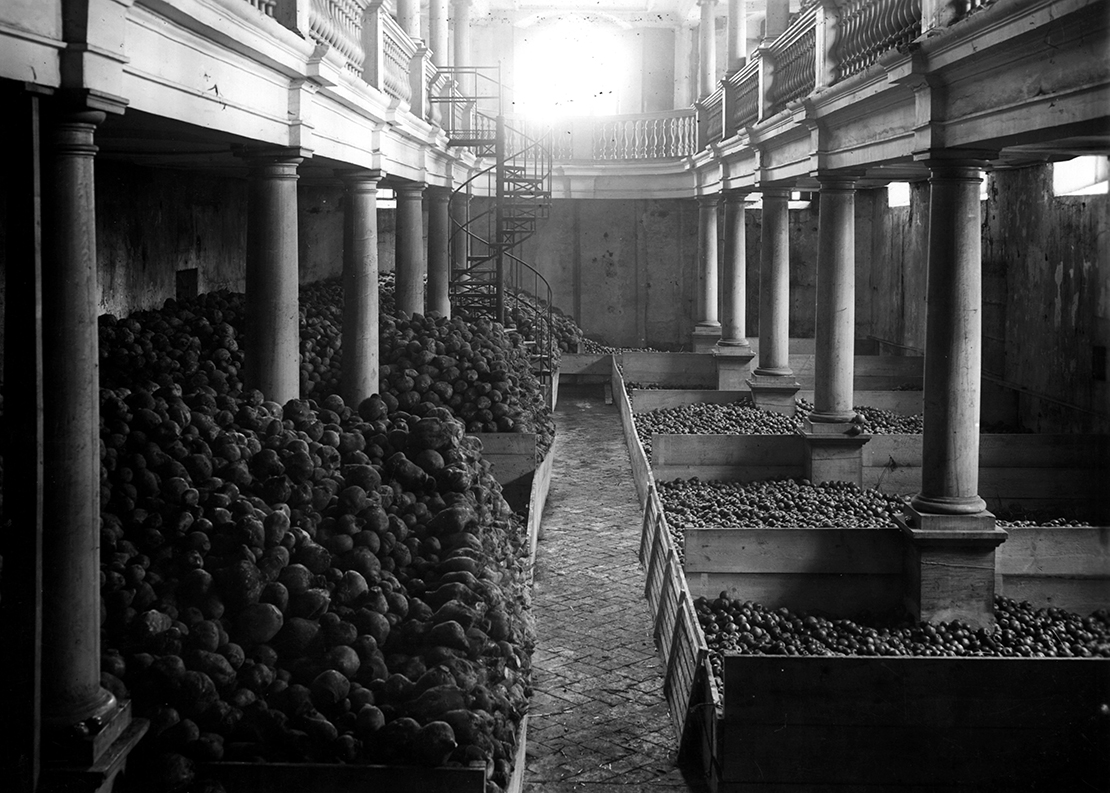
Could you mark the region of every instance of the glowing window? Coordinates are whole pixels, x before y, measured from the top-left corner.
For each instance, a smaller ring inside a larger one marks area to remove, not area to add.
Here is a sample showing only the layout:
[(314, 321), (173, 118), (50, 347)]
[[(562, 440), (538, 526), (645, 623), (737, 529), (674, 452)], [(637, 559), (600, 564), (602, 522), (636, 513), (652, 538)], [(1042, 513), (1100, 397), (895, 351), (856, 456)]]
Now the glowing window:
[(1055, 196), (1066, 196), (1107, 194), (1110, 186), (1110, 158), (1103, 156), (1083, 156), (1066, 161), (1053, 163), (1053, 188)]
[(609, 115), (619, 113), (619, 96), (626, 81), (630, 58), (617, 26), (599, 19), (571, 15), (529, 30), (516, 64), (514, 112), (545, 120), (562, 116)]
[(888, 207), (892, 208), (897, 207), (910, 206), (910, 184), (907, 182), (892, 182), (887, 185), (887, 193)]

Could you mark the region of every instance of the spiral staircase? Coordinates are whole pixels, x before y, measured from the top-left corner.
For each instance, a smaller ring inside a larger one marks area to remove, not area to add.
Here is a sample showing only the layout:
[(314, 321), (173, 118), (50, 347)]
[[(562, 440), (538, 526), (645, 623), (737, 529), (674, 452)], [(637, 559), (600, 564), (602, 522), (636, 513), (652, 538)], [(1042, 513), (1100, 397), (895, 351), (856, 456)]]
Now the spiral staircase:
[(551, 198), (551, 129), (508, 117), (501, 112), (501, 83), (497, 67), (460, 67), (445, 69), (456, 89), (432, 100), (446, 105), (440, 113), (451, 146), (471, 148), (487, 164), (453, 191), (450, 204), (451, 226), (451, 267), (450, 298), (453, 312), (471, 319), (485, 318), (503, 324), (508, 331), (519, 333), (531, 352), (534, 372), (548, 393), (552, 385), (557, 351), (552, 321), (552, 290), (544, 277), (518, 255), (523, 242), (535, 233), (540, 221), (548, 216)]

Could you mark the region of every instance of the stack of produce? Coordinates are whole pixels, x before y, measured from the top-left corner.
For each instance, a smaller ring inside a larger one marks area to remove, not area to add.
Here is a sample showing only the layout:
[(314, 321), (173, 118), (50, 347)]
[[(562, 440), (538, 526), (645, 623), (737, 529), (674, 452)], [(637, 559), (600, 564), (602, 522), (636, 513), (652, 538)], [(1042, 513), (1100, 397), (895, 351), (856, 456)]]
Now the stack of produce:
[[(923, 414), (903, 415), (884, 409), (866, 406), (855, 406), (856, 415), (854, 422), (863, 434), (921, 434), (923, 430)], [(803, 399), (796, 399), (796, 417), (803, 419), (815, 409), (813, 404)]]
[(893, 517), (901, 514), (907, 499), (874, 489), (862, 489), (849, 482), (828, 482), (816, 485), (804, 479), (767, 480), (745, 483), (701, 480), (694, 478), (657, 482), (657, 488), (676, 549), (681, 557), (684, 546), (684, 530), (690, 528), (828, 527), (840, 528), (896, 526)]
[(483, 320), (470, 324), (461, 319), (417, 315), (410, 318), (383, 318), (381, 330), (381, 358), (380, 379), (382, 395), (390, 406), (420, 415), (437, 406), (445, 406), (466, 423), (467, 432), (531, 432), (537, 435), (538, 456), (542, 459), (553, 442), (554, 424), (541, 387), (532, 370), (527, 349), (514, 342), (502, 326)]
[(652, 434), (748, 434), (775, 435), (792, 434), (801, 428), (801, 422), (799, 418), (757, 408), (751, 400), (745, 398), (733, 402), (720, 404), (698, 403), (670, 408), (663, 408), (633, 415), (637, 434), (650, 460), (652, 451)]
[(496, 790), (507, 782), (518, 724), (529, 697), (529, 653), (532, 642), (522, 559), (527, 542), (480, 458), (480, 444), (443, 408), (420, 417), (401, 411), (389, 414), (385, 400), (373, 396), (354, 410), (332, 395), (321, 404), (295, 399), (282, 407), (251, 391), (236, 399), (205, 388), (186, 396), (173, 386), (152, 390), (122, 388), (102, 391), (102, 604), (104, 685), (121, 696), (132, 695), (138, 714), (152, 718), (152, 730), (135, 762), (137, 773), (162, 775), (148, 783), (164, 790), (185, 789), (195, 761), (238, 760), (446, 764), (486, 761)]
[(977, 629), (959, 621), (917, 624), (905, 617), (891, 618), (864, 616), (857, 621), (830, 618), (784, 608), (770, 609), (756, 603), (731, 599), (726, 591), (714, 599), (700, 597), (695, 600), (695, 609), (710, 650), (711, 666), (722, 687), (723, 655), (878, 656), (1110, 657), (1110, 611), (1103, 609), (1085, 617), (1056, 608), (1034, 608), (1031, 604), (997, 596), (995, 603), (996, 630)]

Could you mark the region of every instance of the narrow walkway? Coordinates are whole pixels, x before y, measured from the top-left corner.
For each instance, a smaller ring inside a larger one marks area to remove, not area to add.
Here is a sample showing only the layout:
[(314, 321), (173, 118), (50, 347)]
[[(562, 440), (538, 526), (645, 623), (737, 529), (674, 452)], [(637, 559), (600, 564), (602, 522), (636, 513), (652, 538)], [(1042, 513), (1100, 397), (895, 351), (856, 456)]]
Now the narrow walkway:
[(698, 791), (675, 766), (676, 743), (663, 696), (661, 667), (651, 637), (651, 621), (643, 593), (644, 577), (637, 560), (641, 516), (617, 407), (604, 405), (599, 387), (560, 390), (552, 484), (543, 521), (544, 539), (539, 543), (532, 600), (539, 642), (533, 657), (534, 683), (527, 742), (526, 793), (631, 793), (635, 791)]

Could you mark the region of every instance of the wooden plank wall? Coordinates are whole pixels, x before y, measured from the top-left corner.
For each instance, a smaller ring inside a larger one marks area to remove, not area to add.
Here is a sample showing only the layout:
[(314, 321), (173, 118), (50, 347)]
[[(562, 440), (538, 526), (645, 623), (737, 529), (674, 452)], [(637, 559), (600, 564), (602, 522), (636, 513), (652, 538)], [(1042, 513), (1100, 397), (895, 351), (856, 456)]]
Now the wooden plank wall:
[[(923, 382), (924, 358), (920, 356), (856, 355), (854, 359), (854, 388), (859, 391), (880, 390), (889, 390), (907, 385), (920, 386)], [(792, 354), (788, 358), (797, 379), (805, 390), (814, 389), (815, 354)]]
[(878, 790), (918, 786), (934, 789), (1023, 790), (1106, 790), (1110, 784), (1110, 724), (1098, 715), (1099, 704), (1110, 701), (1110, 661), (1099, 659), (899, 658), (729, 656), (725, 658), (724, 716), (720, 728), (720, 791), (796, 789), (840, 785), (853, 790)]
[(1110, 608), (1110, 527), (1036, 527), (1036, 528), (1008, 528), (1008, 539), (1000, 546), (996, 555), (996, 592), (1020, 601), (1026, 600), (1039, 606), (1055, 606), (1085, 615), (1102, 608)]
[(770, 608), (782, 607), (836, 616), (853, 616), (865, 611), (877, 612), (901, 608), (903, 593), (903, 540), (899, 529), (770, 528), (762, 529), (686, 529), (684, 570), (692, 595), (714, 597), (726, 590), (733, 599), (756, 601)]
[(804, 476), (804, 442), (799, 435), (653, 435), (651, 469), (657, 482), (698, 477), (704, 480), (754, 481)]
[(491, 464), (491, 472), (502, 486), (504, 496), (514, 510), (523, 511), (528, 508), (534, 473), (536, 469), (536, 435), (532, 433), (509, 433), (478, 433), (474, 434), (482, 440), (482, 458)]
[(646, 508), (649, 489), (654, 480), (651, 472), (651, 468), (644, 449), (635, 430), (631, 403), (628, 397), (620, 371), (615, 362), (611, 367), (611, 389), (613, 398), (618, 404), (625, 438), (630, 457), (634, 480), (642, 509)]
[(634, 414), (645, 413), (654, 410), (667, 409), (700, 403), (725, 404), (751, 398), (749, 390), (734, 391), (721, 391), (714, 389), (640, 389), (632, 388), (630, 398)]
[(672, 353), (624, 352), (619, 355), (619, 361), (623, 368), (624, 381), (631, 383), (648, 383), (688, 388), (701, 386), (711, 389), (716, 387), (717, 381), (716, 361), (711, 353)]

